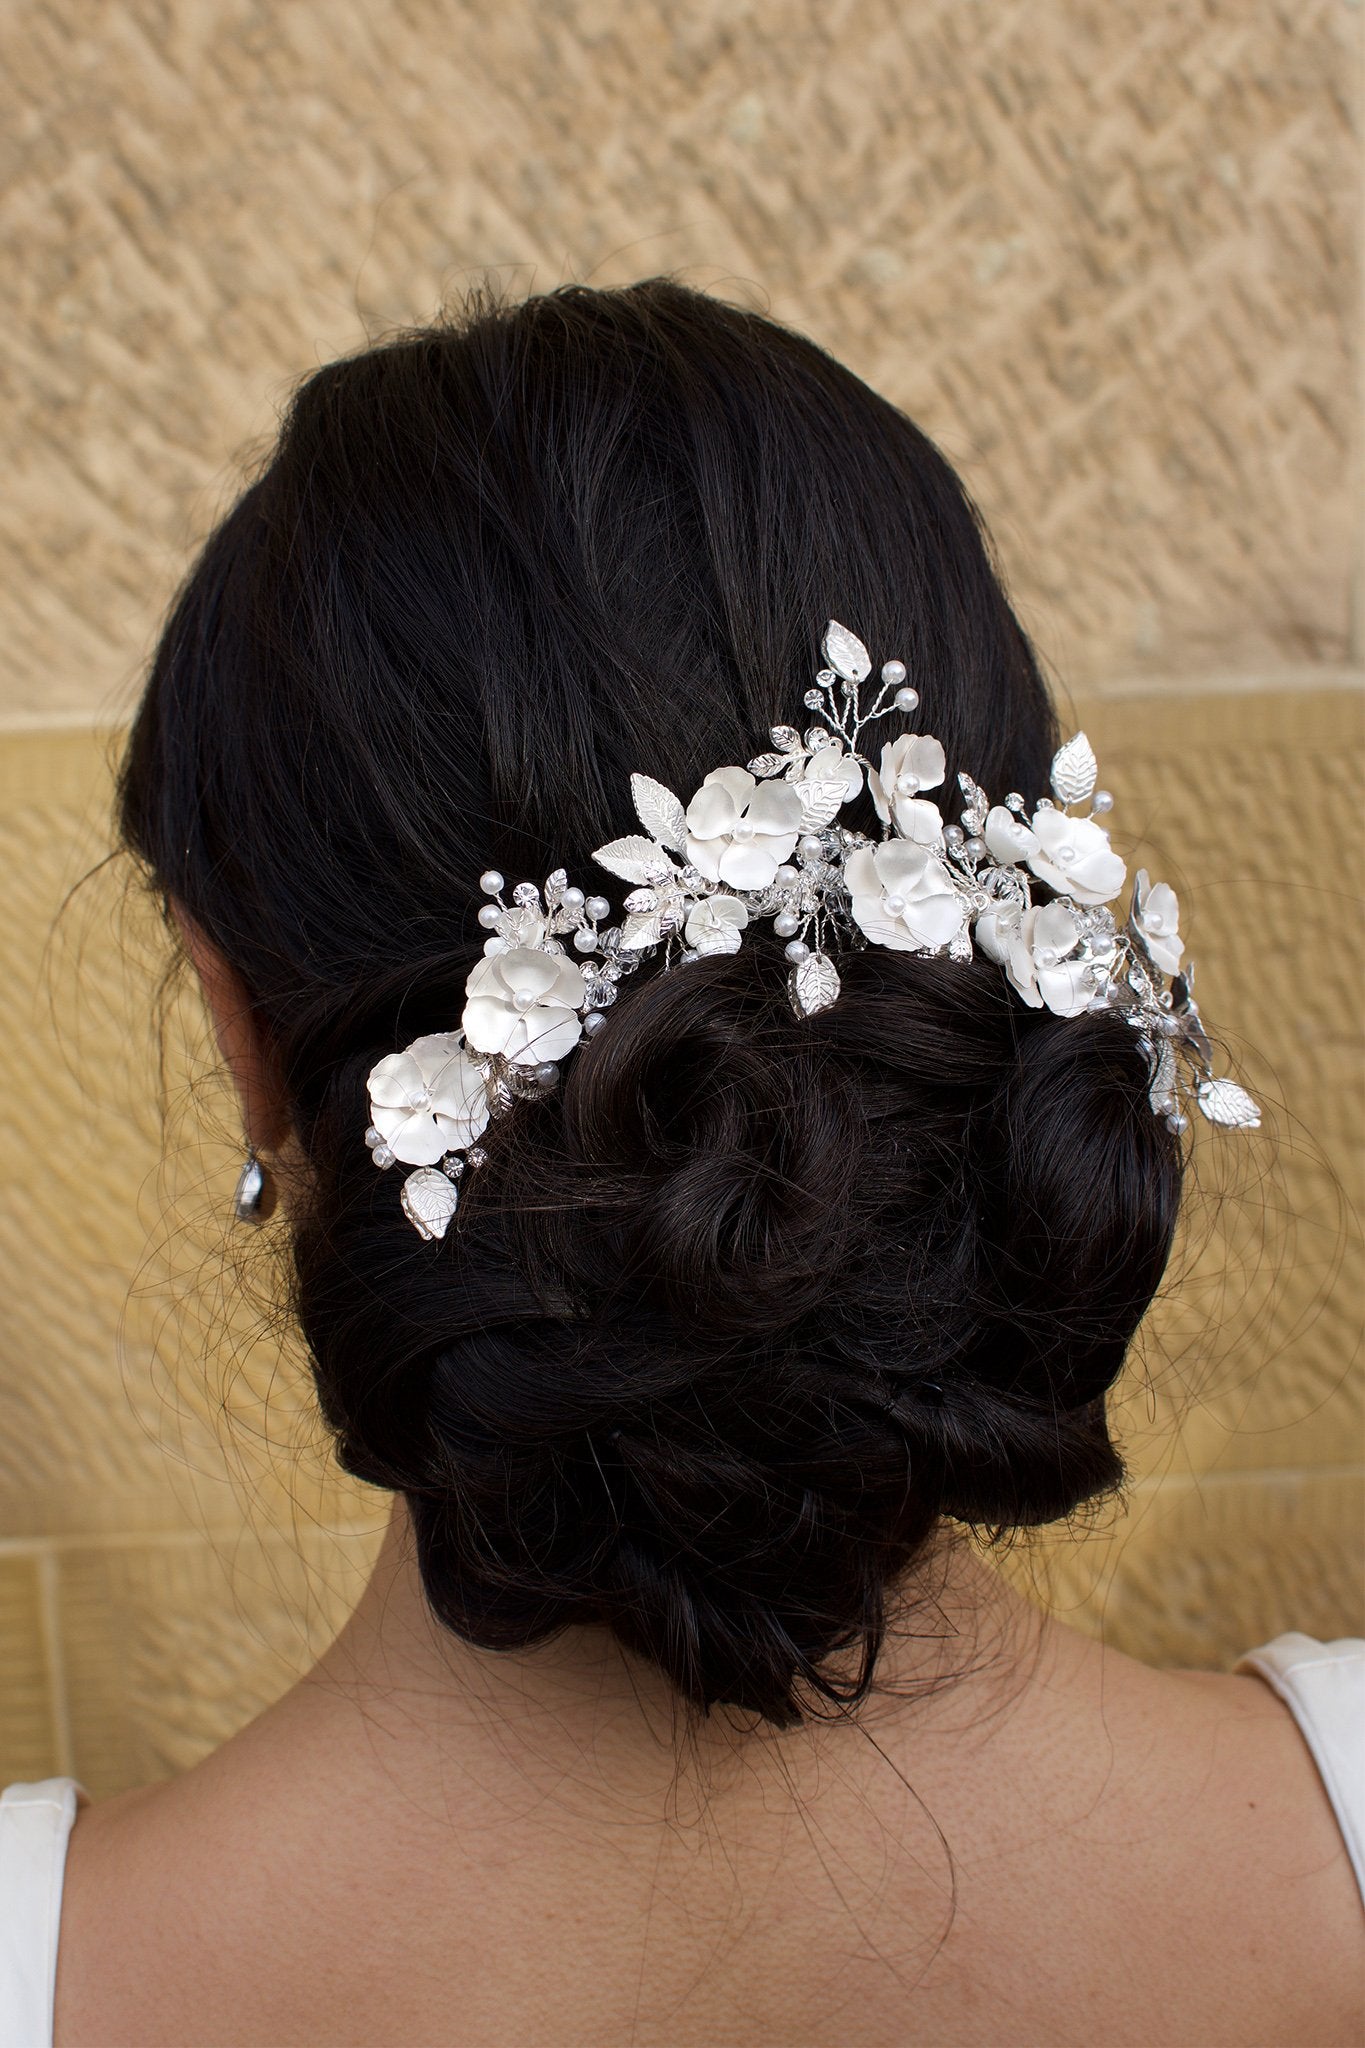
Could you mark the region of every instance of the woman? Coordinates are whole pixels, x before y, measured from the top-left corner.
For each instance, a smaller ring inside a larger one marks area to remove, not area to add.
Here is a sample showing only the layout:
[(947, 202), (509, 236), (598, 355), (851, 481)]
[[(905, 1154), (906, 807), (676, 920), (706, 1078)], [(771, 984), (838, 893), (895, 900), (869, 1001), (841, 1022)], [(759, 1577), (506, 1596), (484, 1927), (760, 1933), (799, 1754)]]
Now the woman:
[(296, 1304), (342, 1464), (395, 1497), (389, 1540), (353, 1620), (304, 1682), (186, 1777), (80, 1810), (68, 1781), (12, 1789), (0, 1811), (12, 2040), (44, 2044), (68, 2048), (385, 2044), (1316, 2043), (1358, 2039), (1360, 1797), (1345, 1783), (1344, 1688), (1360, 1685), (1365, 1646), (1282, 1638), (1229, 1676), (1150, 1670), (1037, 1615), (977, 1559), (963, 1527), (1042, 1524), (1119, 1483), (1104, 1401), (1168, 1258), (1190, 1113), (1251, 1122), (1250, 1098), (1210, 1073), (1170, 896), (1141, 881), (1131, 924), (1084, 741), (1060, 753), (1047, 696), (956, 479), (912, 425), (804, 339), (668, 283), (570, 290), (417, 334), (320, 371), (299, 392), (275, 455), (205, 548), (165, 633), (124, 765), (122, 823), (198, 969), (240, 1097), (250, 1154), (237, 1201), (251, 1215), (276, 1181), (289, 1215)]

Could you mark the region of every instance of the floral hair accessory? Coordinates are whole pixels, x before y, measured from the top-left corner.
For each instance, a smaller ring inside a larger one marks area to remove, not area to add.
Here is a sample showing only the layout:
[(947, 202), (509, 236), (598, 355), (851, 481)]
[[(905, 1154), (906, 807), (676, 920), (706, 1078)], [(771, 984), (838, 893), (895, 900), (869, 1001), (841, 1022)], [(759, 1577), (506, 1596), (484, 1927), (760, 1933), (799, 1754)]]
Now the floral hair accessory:
[[(1149, 1065), (1151, 1107), (1179, 1134), (1190, 1099), (1213, 1124), (1255, 1129), (1260, 1110), (1239, 1083), (1215, 1076), (1184, 953), (1175, 892), (1139, 870), (1122, 923), (1112, 907), (1128, 876), (1101, 820), (1113, 808), (1084, 733), (1069, 739), (1051, 762), (1051, 794), (1029, 807), (1015, 792), (994, 805), (969, 775), (960, 773), (961, 823), (946, 823), (932, 793), (946, 782), (946, 752), (936, 737), (906, 731), (883, 745), (875, 764), (859, 743), (871, 723), (919, 706), (901, 661), (886, 661), (869, 708), (860, 702), (873, 665), (865, 645), (834, 620), (823, 637), (825, 661), (804, 701), (816, 720), (805, 732), (774, 726), (771, 752), (710, 772), (685, 806), (665, 785), (637, 772), (630, 783), (641, 831), (597, 849), (597, 865), (632, 886), (616, 923), (608, 899), (571, 886), (564, 869), (512, 889), (491, 869), (481, 877), (484, 954), (468, 977), (460, 1031), (428, 1034), (379, 1061), (369, 1075), (371, 1122), (365, 1138), (377, 1166), (408, 1165), (401, 1204), (421, 1236), (441, 1238), (455, 1212), (459, 1177), (485, 1160), (479, 1141), (492, 1117), (557, 1085), (560, 1061), (603, 1029), (622, 980), (661, 950), (664, 969), (740, 948), (754, 923), (769, 919), (790, 963), (789, 996), (798, 1018), (829, 1008), (841, 993), (835, 955), (870, 945), (966, 962), (976, 954), (999, 965), (1022, 1002), (1064, 1017), (1115, 1009), (1132, 1025)], [(878, 841), (837, 821), (866, 784), (884, 833)]]

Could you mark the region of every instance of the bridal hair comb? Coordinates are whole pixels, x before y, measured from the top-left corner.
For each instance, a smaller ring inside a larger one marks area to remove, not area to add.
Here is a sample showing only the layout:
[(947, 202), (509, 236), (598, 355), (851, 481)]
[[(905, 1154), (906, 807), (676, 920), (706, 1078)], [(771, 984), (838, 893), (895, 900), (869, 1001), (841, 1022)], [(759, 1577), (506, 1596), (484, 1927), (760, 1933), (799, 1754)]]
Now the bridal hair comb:
[[(967, 962), (976, 953), (998, 964), (1023, 1002), (1067, 1018), (1098, 1009), (1122, 1012), (1148, 1060), (1152, 1110), (1182, 1133), (1190, 1100), (1215, 1125), (1257, 1128), (1256, 1102), (1236, 1081), (1215, 1077), (1182, 945), (1175, 892), (1138, 872), (1123, 924), (1111, 908), (1128, 875), (1100, 820), (1113, 808), (1084, 732), (1066, 742), (1051, 761), (1051, 793), (1031, 810), (1016, 792), (994, 805), (969, 775), (960, 774), (961, 823), (948, 823), (926, 794), (945, 783), (945, 751), (937, 738), (905, 730), (885, 743), (875, 764), (859, 743), (874, 721), (915, 712), (919, 699), (900, 660), (886, 661), (869, 708), (861, 703), (873, 662), (858, 636), (832, 620), (822, 641), (825, 663), (803, 701), (816, 720), (804, 733), (783, 724), (771, 729), (772, 751), (710, 772), (686, 806), (660, 782), (637, 772), (630, 781), (641, 832), (615, 839), (594, 852), (597, 865), (632, 886), (618, 923), (606, 898), (571, 886), (563, 869), (510, 890), (496, 871), (482, 874), (484, 953), (469, 975), (459, 1030), (428, 1034), (380, 1060), (368, 1077), (371, 1120), (365, 1139), (377, 1167), (408, 1166), (401, 1205), (423, 1238), (442, 1238), (455, 1212), (459, 1177), (486, 1157), (479, 1143), (490, 1121), (517, 1101), (553, 1089), (562, 1059), (603, 1030), (623, 979), (661, 950), (665, 969), (740, 949), (749, 925), (769, 918), (790, 962), (789, 997), (799, 1018), (827, 1009), (841, 993), (836, 955), (868, 945)], [(838, 816), (867, 785), (883, 829), (880, 841), (838, 824)]]

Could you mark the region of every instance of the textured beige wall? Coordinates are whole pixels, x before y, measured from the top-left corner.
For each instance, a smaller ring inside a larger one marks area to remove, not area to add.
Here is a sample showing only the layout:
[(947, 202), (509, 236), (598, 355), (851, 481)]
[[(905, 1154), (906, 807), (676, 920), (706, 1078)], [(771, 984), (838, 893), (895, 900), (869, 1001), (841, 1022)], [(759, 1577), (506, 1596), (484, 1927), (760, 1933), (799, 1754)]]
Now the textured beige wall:
[(958, 462), (988, 514), (1025, 616), (1100, 747), (1121, 838), (1184, 885), (1207, 1004), (1280, 1114), (1273, 1146), (1201, 1145), (1203, 1247), (1158, 1313), (1122, 1404), (1136, 1478), (1128, 1509), (1041, 1556), (1056, 1599), (1140, 1654), (1211, 1664), (1280, 1627), (1364, 1631), (1359, 1563), (1365, 1448), (1354, 1359), (1360, 1279), (1348, 1204), (1361, 1206), (1358, 953), (1362, 747), (1359, 6), (1238, 0), (873, 0), (635, 5), (598, 0), (505, 10), (407, 0), (259, 6), (240, 0), (21, 0), (0, 23), (0, 226), (9, 313), (0, 333), (0, 860), (6, 912), (0, 934), (0, 1391), (0, 1779), (72, 1768), (99, 1792), (186, 1764), (282, 1685), (351, 1599), (383, 1506), (328, 1474), (298, 1359), (262, 1319), (269, 1274), (225, 1232), (233, 1131), (193, 1003), (173, 1004), (160, 1076), (148, 1026), (158, 935), (109, 870), (82, 888), (51, 935), (62, 894), (101, 851), (110, 746), (165, 598), (296, 373), (367, 335), (418, 317), (491, 265), (514, 287), (676, 270), (796, 321), (913, 411)]

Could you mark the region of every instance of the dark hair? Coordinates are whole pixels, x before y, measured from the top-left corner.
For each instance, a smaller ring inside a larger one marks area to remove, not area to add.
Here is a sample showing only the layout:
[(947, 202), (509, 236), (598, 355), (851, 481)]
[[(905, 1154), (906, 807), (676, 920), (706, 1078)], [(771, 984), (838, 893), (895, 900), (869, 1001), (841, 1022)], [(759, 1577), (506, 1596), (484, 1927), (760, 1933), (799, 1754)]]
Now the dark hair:
[(810, 1021), (792, 1015), (779, 940), (630, 981), (595, 1044), (567, 1062), (561, 1089), (494, 1125), (446, 1241), (422, 1244), (364, 1146), (367, 1071), (381, 1055), (457, 1020), (478, 942), (478, 875), (592, 877), (591, 849), (630, 826), (628, 776), (643, 768), (686, 795), (716, 763), (745, 760), (801, 703), (831, 614), (907, 665), (948, 761), (995, 792), (1042, 793), (1056, 733), (1046, 692), (957, 478), (913, 424), (810, 342), (756, 315), (658, 280), (622, 290), (567, 289), (413, 333), (317, 371), (296, 394), (273, 458), (208, 541), (168, 622), (127, 752), (121, 793), (124, 839), (242, 977), (285, 1087), (314, 1191), (292, 1223), (298, 1311), (344, 1467), (409, 1499), (427, 1596), (442, 1621), (480, 1646), (523, 1647), (575, 1621), (601, 1622), (664, 1669), (689, 1703), (735, 1702), (778, 1724), (867, 1691), (895, 1585), (946, 1517), (1009, 1529), (1059, 1518), (1120, 1480), (1104, 1399), (1167, 1260), (1179, 1197), (1180, 1146), (1148, 1108), (1145, 1060), (1121, 1018), (1028, 1010), (994, 967), (869, 950), (845, 958), (840, 1000)]

